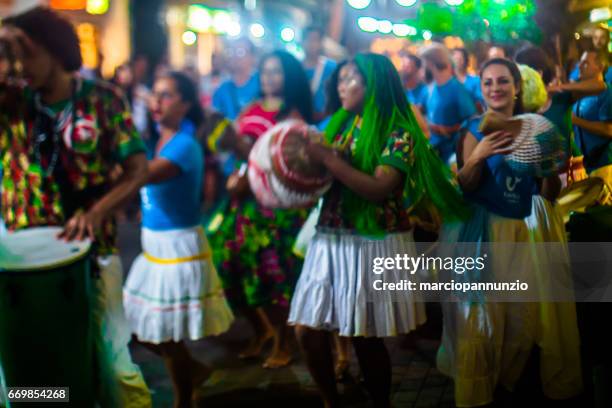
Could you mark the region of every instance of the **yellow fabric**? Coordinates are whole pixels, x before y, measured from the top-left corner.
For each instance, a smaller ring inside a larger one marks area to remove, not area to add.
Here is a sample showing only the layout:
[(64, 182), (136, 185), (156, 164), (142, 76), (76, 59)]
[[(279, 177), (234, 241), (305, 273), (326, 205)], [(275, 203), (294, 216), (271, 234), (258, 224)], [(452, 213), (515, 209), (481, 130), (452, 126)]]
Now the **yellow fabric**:
[(215, 128), (211, 133), (211, 135), (209, 136), (207, 144), (209, 149), (212, 153), (216, 153), (218, 149), (217, 148), (217, 143), (230, 123), (230, 121), (224, 118)]
[(612, 205), (612, 165), (608, 165), (597, 169), (593, 171), (588, 175), (591, 177), (596, 177), (600, 178), (604, 181), (605, 185), (605, 190), (599, 200), (600, 205)]
[[(544, 394), (551, 399), (565, 399), (579, 394), (582, 389), (579, 349), (579, 342), (575, 306), (573, 302), (560, 303), (544, 302), (503, 303), (490, 302), (482, 304), (472, 303), (443, 303), (444, 327), (443, 337), (437, 360), (439, 370), (455, 380), (455, 402), (458, 407), (475, 407), (491, 403), (496, 386), (500, 384), (511, 391), (521, 376), (533, 346), (537, 345), (540, 349), (540, 371)], [(490, 215), (489, 237), (492, 242), (521, 242), (565, 241), (562, 222), (551, 203), (541, 204), (536, 215), (539, 228), (529, 229), (527, 221), (511, 219)], [(520, 271), (532, 270), (534, 254), (544, 267), (540, 270), (535, 270), (537, 282), (546, 282), (546, 274), (562, 272), (549, 269), (544, 253), (526, 253), (517, 246), (517, 252), (489, 257), (496, 281), (511, 281), (519, 277)], [(455, 242), (450, 234), (443, 238), (445, 242)], [(541, 290), (547, 290), (546, 285), (541, 285)], [(499, 271), (506, 271), (505, 276)], [(569, 257), (567, 266), (569, 274)]]
[(122, 300), (122, 289), (123, 275), (120, 261), (118, 256), (98, 257), (98, 263), (101, 270), (100, 279), (96, 280), (95, 297), (93, 305), (93, 317), (95, 345), (98, 362), (98, 369), (99, 385), (97, 401), (101, 408), (152, 408), (151, 396), (140, 370), (138, 366), (132, 362), (128, 347), (131, 334), (125, 316)]
[(197, 255), (188, 257), (178, 258), (172, 258), (164, 259), (155, 257), (145, 252), (144, 251), (143, 255), (148, 261), (159, 264), (175, 264), (194, 261), (201, 260), (207, 260), (211, 258), (211, 253), (204, 253)]

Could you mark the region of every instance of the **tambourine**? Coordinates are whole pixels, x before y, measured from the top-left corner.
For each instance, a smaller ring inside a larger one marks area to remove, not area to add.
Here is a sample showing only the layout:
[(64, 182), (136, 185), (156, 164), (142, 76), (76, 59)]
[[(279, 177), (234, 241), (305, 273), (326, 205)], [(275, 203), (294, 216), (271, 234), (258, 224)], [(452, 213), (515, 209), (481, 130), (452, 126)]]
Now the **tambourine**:
[(569, 154), (567, 143), (554, 124), (544, 117), (537, 114), (522, 114), (507, 119), (494, 112), (488, 112), (485, 116), (478, 130), (485, 134), (500, 130), (509, 131), (513, 136), (513, 141), (510, 147), (512, 151), (504, 157), (506, 161), (516, 174), (537, 177), (546, 177), (559, 174), (567, 169)]
[(248, 175), (250, 186), (256, 198), (262, 205), (272, 208), (298, 208), (312, 206), (327, 190), (331, 184), (331, 176), (322, 165), (312, 162), (306, 152), (306, 147), (308, 143), (308, 126), (303, 122), (295, 120), (287, 120), (276, 125), (264, 133), (257, 141), (253, 147), (249, 156), (249, 166)]

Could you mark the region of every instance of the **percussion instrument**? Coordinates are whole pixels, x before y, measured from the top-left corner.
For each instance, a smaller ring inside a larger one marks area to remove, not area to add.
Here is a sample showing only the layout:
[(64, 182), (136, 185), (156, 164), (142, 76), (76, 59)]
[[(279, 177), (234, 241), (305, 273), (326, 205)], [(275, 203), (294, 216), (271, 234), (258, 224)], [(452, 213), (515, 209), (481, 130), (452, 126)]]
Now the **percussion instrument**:
[(567, 168), (569, 153), (566, 141), (551, 122), (543, 116), (536, 114), (526, 114), (518, 115), (508, 119), (495, 112), (487, 112), (484, 117), (479, 129), (484, 135), (501, 129), (512, 133), (514, 139), (510, 147), (512, 151), (505, 156), (505, 160), (516, 174), (537, 177), (546, 177), (558, 174)]
[(0, 362), (7, 387), (69, 387), (70, 406), (86, 407), (94, 405), (94, 352), (92, 328), (90, 258), (89, 253), (90, 245), (88, 241), (67, 243), (57, 239), (56, 235), (62, 230), (58, 227), (43, 227), (19, 231), (0, 237)]
[(312, 162), (306, 152), (306, 147), (309, 142), (308, 137), (308, 128), (305, 123), (295, 120), (289, 120), (280, 123), (268, 130), (257, 141), (250, 152), (248, 176), (251, 189), (260, 203), (266, 207), (275, 208), (298, 208), (312, 206), (327, 190), (331, 184), (331, 177), (323, 166)]
[(557, 201), (558, 210), (563, 217), (565, 222), (568, 222), (571, 212), (583, 212), (588, 208), (597, 205), (604, 198), (610, 194), (609, 190), (602, 179), (597, 177), (591, 177), (586, 179), (576, 182), (562, 190)]
[(579, 156), (570, 158), (570, 165), (567, 174), (567, 185), (569, 186), (576, 182), (586, 179), (588, 176), (584, 167), (583, 156)]

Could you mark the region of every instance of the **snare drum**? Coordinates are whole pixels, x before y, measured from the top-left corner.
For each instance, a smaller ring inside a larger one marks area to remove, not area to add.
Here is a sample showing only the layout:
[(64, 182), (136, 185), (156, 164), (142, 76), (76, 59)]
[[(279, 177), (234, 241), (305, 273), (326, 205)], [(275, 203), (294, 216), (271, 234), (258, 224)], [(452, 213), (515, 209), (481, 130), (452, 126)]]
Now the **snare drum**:
[(86, 407), (94, 405), (93, 353), (91, 295), (92, 287), (90, 272), (89, 242), (62, 242), (55, 237), (62, 229), (58, 227), (44, 227), (24, 230), (0, 237), (0, 364), (3, 370), (7, 387), (69, 387), (70, 406)]

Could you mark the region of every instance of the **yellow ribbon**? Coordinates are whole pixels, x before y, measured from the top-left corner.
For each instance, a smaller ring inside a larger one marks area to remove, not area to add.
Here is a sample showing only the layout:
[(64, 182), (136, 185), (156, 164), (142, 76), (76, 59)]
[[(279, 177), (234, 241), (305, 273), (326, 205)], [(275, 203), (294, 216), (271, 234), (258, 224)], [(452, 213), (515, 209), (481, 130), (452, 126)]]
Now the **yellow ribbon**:
[(143, 251), (143, 255), (148, 261), (159, 264), (176, 264), (180, 263), (196, 261), (201, 260), (207, 260), (211, 258), (211, 254), (209, 252), (196, 255), (188, 257), (176, 258), (158, 258), (151, 255)]
[(221, 137), (227, 127), (230, 123), (230, 121), (224, 118), (215, 128), (211, 133), (208, 139), (208, 147), (212, 153), (217, 153), (217, 148), (216, 144)]

